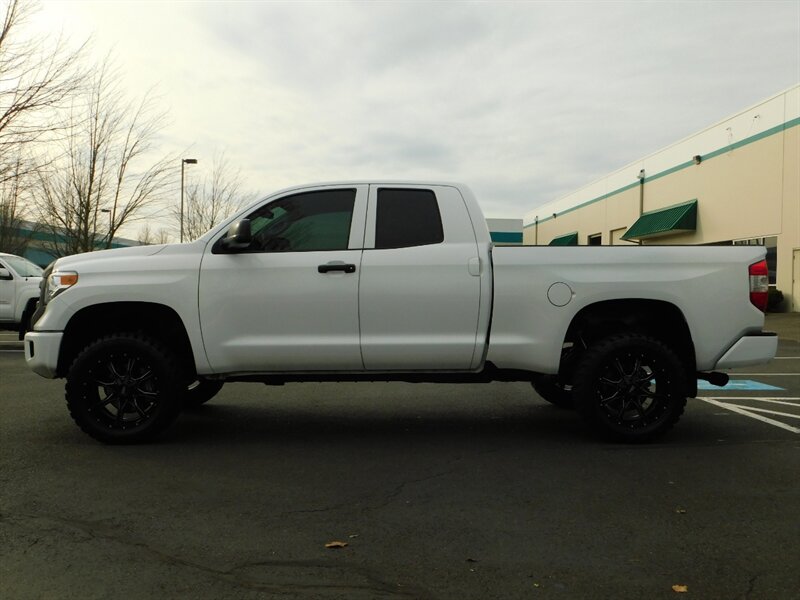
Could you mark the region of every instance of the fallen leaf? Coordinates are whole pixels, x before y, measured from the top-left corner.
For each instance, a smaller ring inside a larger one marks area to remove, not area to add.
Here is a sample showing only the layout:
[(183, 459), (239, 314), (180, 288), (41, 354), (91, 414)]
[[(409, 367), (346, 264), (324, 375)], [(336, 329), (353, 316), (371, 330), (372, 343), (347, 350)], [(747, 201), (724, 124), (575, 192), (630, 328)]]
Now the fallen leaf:
[(685, 509), (679, 508), (674, 511), (678, 514), (686, 514), (687, 512)]
[(325, 544), (325, 547), (331, 549), (336, 549), (343, 548), (348, 546), (347, 542), (336, 541), (332, 541), (330, 542)]
[(684, 585), (672, 585), (672, 590), (677, 593), (687, 593), (688, 591), (688, 586)]

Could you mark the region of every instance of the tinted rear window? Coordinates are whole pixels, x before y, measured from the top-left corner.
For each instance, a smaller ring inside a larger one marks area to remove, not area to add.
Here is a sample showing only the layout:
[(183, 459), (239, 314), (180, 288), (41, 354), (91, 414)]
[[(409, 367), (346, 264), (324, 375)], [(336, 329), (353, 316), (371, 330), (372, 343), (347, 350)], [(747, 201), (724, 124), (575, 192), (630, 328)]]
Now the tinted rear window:
[(376, 249), (397, 248), (443, 243), (444, 238), (441, 218), (436, 197), (433, 191), (420, 189), (379, 189), (377, 198), (376, 221)]

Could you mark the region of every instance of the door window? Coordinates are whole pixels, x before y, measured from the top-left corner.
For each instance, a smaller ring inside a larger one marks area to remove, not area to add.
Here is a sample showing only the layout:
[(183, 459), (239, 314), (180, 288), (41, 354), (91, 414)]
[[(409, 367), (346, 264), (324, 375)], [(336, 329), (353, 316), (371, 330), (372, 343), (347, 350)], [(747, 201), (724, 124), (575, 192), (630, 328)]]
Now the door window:
[(377, 191), (375, 249), (401, 248), (442, 243), (444, 239), (441, 217), (435, 194), (432, 190), (418, 189), (388, 189), (382, 188)]
[(308, 192), (281, 198), (258, 209), (246, 217), (251, 220), (251, 231), (253, 240), (249, 252), (297, 252), (347, 250), (356, 193), (356, 189), (338, 189)]
[[(7, 256), (5, 259), (12, 269), (21, 277), (41, 277), (43, 270), (38, 266), (23, 257)], [(0, 266), (8, 266), (6, 265), (2, 265), (0, 262)]]

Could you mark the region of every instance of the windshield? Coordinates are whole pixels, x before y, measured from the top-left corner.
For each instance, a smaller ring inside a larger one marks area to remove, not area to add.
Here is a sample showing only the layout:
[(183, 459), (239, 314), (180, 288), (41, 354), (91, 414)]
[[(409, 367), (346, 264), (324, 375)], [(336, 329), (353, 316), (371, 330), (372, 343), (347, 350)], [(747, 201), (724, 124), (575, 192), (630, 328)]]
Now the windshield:
[(1, 259), (7, 264), (21, 277), (42, 277), (43, 269), (26, 259), (18, 256), (5, 256)]

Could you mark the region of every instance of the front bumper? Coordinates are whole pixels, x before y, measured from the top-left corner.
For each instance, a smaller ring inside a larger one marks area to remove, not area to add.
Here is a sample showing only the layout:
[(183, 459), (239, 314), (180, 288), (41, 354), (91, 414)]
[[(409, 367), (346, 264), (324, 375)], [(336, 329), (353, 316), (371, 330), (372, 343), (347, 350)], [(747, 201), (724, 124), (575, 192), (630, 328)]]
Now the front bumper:
[(39, 332), (31, 331), (25, 334), (24, 344), (25, 357), (27, 364), (34, 372), (43, 377), (51, 379), (56, 378), (57, 374), (58, 358), (63, 332)]
[(774, 333), (765, 332), (758, 335), (749, 335), (741, 337), (717, 362), (715, 369), (728, 369), (761, 364), (768, 362), (776, 356), (778, 342), (778, 336)]

